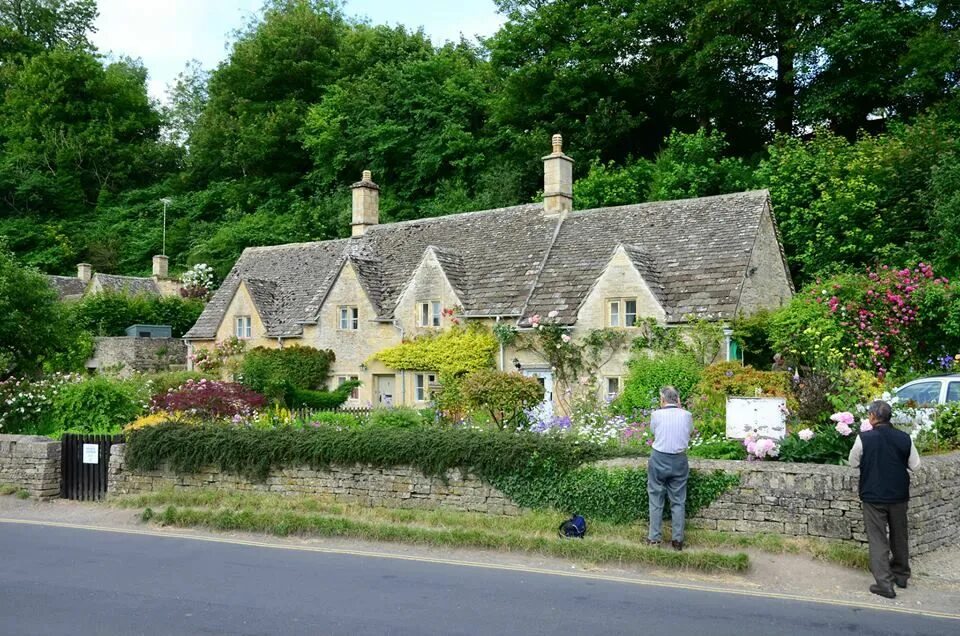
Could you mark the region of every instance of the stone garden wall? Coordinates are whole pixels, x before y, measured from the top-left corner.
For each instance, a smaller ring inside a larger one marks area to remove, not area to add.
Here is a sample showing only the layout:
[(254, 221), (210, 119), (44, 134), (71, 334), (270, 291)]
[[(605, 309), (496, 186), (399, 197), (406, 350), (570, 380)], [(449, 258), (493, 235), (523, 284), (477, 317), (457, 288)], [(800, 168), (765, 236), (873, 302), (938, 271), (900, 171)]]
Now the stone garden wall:
[[(125, 470), (122, 444), (111, 448), (109, 487), (110, 494), (138, 494), (167, 488), (186, 489), (202, 487), (296, 495), (326, 496), (340, 502), (400, 508), (449, 509), (497, 514), (517, 514), (520, 509), (496, 489), (456, 470), (448, 472), (448, 481), (427, 477), (407, 466), (385, 469), (359, 465), (318, 471), (307, 467), (273, 470), (263, 483), (211, 468), (189, 475), (179, 475), (165, 469), (142, 474)], [(747, 462), (691, 459), (691, 468), (703, 471), (721, 470), (740, 475), (740, 483), (688, 521), (692, 527), (732, 532), (755, 533), (764, 532), (866, 542), (857, 490), (858, 472), (848, 467), (774, 462)], [(957, 542), (960, 528), (960, 452), (922, 459), (922, 466), (913, 477), (910, 510), (911, 551), (917, 555)], [(645, 458), (600, 461), (603, 466), (646, 467)]]
[(60, 473), (61, 451), (60, 442), (43, 437), (15, 435), (0, 435), (0, 484), (15, 486), (26, 491), (34, 498), (47, 498), (58, 497), (60, 493)]
[[(690, 459), (691, 468), (703, 471), (719, 470), (740, 474), (740, 483), (689, 520), (690, 526), (714, 530), (750, 533), (768, 532), (788, 535), (821, 537), (866, 543), (858, 492), (858, 470), (840, 466), (770, 462), (749, 462)], [(922, 458), (921, 466), (911, 480), (911, 499), (909, 507), (910, 542), (912, 554), (921, 554), (943, 546), (960, 543), (960, 452)], [(600, 462), (608, 466), (646, 466), (645, 458)]]
[(109, 473), (109, 494), (139, 494), (169, 488), (180, 490), (200, 487), (255, 492), (269, 492), (284, 495), (310, 495), (328, 497), (338, 502), (397, 508), (446, 509), (504, 515), (517, 514), (520, 510), (499, 491), (476, 478), (454, 470), (447, 472), (447, 481), (423, 476), (418, 470), (408, 467), (380, 468), (359, 465), (351, 466), (332, 466), (327, 470), (315, 470), (308, 467), (288, 468), (271, 471), (265, 481), (258, 482), (211, 467), (191, 475), (179, 475), (167, 470), (140, 473), (126, 470), (123, 457), (125, 445), (113, 445), (111, 449)]

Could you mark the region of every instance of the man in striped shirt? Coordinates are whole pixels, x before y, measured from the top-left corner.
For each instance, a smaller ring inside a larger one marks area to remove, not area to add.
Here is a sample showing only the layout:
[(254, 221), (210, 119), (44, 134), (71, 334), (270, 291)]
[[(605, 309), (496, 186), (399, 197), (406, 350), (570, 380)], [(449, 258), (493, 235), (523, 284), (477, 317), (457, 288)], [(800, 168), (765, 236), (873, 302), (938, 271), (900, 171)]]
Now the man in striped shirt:
[(693, 429), (693, 421), (691, 413), (682, 408), (677, 390), (669, 385), (660, 390), (660, 408), (651, 414), (651, 429), (654, 436), (653, 450), (648, 465), (649, 529), (648, 545), (660, 545), (662, 538), (662, 520), (665, 498), (669, 497), (671, 505), (672, 531), (671, 544), (675, 550), (682, 550), (684, 535), (686, 488), (689, 474), (689, 468), (686, 452)]

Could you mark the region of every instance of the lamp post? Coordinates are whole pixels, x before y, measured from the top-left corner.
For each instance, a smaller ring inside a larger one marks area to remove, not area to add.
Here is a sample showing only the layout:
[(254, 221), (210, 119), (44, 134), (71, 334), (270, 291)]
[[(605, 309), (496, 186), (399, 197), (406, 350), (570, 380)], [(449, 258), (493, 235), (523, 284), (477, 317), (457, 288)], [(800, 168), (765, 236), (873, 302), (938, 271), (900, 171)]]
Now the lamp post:
[(163, 203), (163, 222), (162, 243), (162, 247), (161, 254), (165, 256), (166, 255), (165, 250), (166, 223), (166, 218), (167, 206), (173, 201), (169, 198), (165, 197), (159, 200)]

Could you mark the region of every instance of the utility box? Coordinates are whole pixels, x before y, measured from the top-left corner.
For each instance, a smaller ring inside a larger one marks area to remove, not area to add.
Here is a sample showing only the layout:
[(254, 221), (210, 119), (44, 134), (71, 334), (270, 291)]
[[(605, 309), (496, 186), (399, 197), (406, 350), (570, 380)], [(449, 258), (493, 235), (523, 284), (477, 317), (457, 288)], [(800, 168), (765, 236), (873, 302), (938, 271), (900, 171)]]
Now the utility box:
[(149, 325), (137, 324), (131, 326), (126, 329), (126, 336), (140, 338), (172, 338), (172, 327), (168, 325)]

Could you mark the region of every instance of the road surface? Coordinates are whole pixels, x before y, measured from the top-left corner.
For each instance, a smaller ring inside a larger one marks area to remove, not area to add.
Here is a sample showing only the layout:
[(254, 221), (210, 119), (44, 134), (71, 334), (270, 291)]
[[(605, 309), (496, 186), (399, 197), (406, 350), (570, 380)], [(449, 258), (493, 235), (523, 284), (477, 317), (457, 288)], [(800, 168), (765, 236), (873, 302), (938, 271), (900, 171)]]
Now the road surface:
[(933, 635), (960, 634), (960, 620), (899, 612), (549, 574), (462, 566), (427, 561), (278, 549), (222, 542), (0, 522), (0, 634), (312, 634), (334, 635), (343, 634), (543, 634), (547, 635), (574, 634), (764, 635), (891, 634)]

